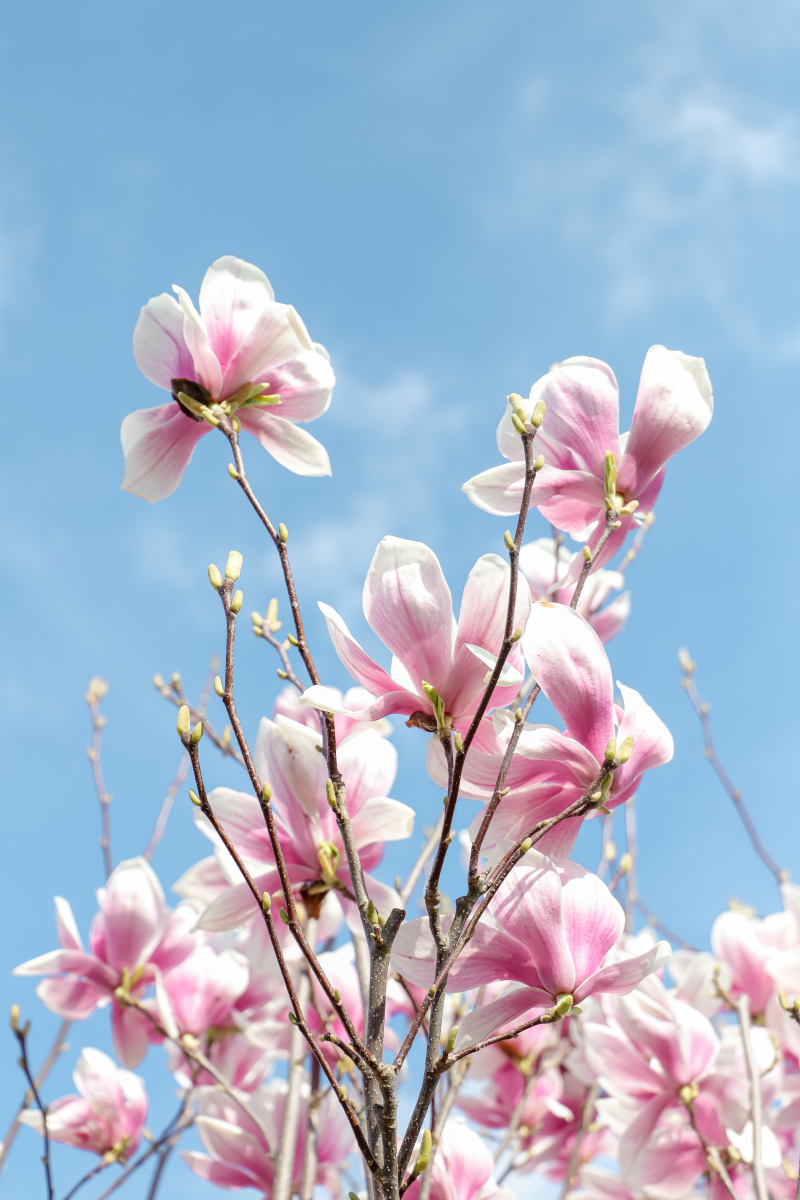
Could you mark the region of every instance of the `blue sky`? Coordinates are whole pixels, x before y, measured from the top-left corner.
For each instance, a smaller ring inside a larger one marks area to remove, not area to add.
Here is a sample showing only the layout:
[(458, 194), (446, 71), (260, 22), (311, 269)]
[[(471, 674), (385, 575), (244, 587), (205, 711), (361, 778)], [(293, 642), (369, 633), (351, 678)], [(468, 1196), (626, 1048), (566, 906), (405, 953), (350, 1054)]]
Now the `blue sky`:
[[(20, 1000), (34, 1021), (33, 1055), (41, 1056), (56, 1023), (10, 967), (53, 946), (52, 894), (67, 895), (85, 932), (102, 878), (83, 691), (94, 672), (111, 681), (104, 758), (117, 860), (141, 852), (179, 758), (172, 713), (151, 689), (151, 675), (179, 669), (195, 693), (222, 638), (218, 607), (204, 577), (235, 545), (244, 555), (245, 608), (263, 608), (279, 586), (273, 558), (225, 471), (229, 455), (221, 439), (204, 438), (180, 491), (156, 508), (120, 492), (119, 422), (127, 412), (161, 400), (133, 364), (129, 339), (141, 303), (177, 282), (195, 294), (208, 263), (229, 252), (259, 264), (331, 353), (339, 381), (330, 412), (312, 428), (332, 453), (333, 479), (298, 481), (251, 444), (248, 469), (271, 513), (288, 525), (299, 584), (325, 677), (347, 684), (314, 610), (317, 598), (333, 603), (372, 652), (379, 651), (360, 614), (360, 587), (376, 543), (386, 532), (429, 542), (441, 558), (456, 598), (476, 557), (501, 548), (504, 522), (476, 511), (459, 491), (463, 480), (498, 461), (493, 434), (508, 391), (526, 391), (554, 359), (591, 353), (614, 366), (629, 419), (644, 353), (656, 341), (707, 358), (717, 406), (709, 432), (671, 464), (645, 553), (630, 571), (634, 613), (609, 655), (618, 678), (641, 691), (675, 734), (675, 761), (646, 781), (638, 797), (642, 896), (666, 923), (700, 946), (731, 895), (769, 912), (778, 898), (701, 756), (699, 731), (679, 683), (676, 649), (686, 643), (700, 664), (700, 691), (711, 701), (719, 748), (773, 854), (800, 878), (797, 795), (796, 459), (800, 349), (800, 116), (796, 69), (800, 8), (795, 0), (533, 2), (353, 4), (186, 1), (7, 3), (0, 22), (0, 353), (6, 417), (2, 467), (5, 598), (2, 736), (4, 740), (3, 1001)], [(245, 631), (238, 664), (240, 708), (251, 731), (277, 692), (274, 665)], [(402, 763), (395, 794), (427, 819), (440, 802), (424, 771), (423, 735), (397, 726)], [(154, 863), (166, 887), (206, 849), (191, 827), (184, 793)], [(3, 1183), (9, 1196), (40, 1180), (34, 1135), (24, 1131)], [(48, 1095), (64, 1093), (79, 1044), (108, 1045), (103, 1016), (75, 1032)], [(19, 1088), (11, 1039), (0, 1040), (0, 1117), (4, 1126)], [(163, 1083), (154, 1085), (154, 1128), (173, 1101)], [(80, 1169), (76, 1155), (56, 1156), (62, 1188)], [(588, 827), (579, 852), (594, 867), (599, 831)], [(183, 1193), (204, 1198), (214, 1190), (181, 1175)], [(211, 783), (236, 777), (209, 755)], [(157, 1049), (143, 1071), (150, 1081), (164, 1076)]]

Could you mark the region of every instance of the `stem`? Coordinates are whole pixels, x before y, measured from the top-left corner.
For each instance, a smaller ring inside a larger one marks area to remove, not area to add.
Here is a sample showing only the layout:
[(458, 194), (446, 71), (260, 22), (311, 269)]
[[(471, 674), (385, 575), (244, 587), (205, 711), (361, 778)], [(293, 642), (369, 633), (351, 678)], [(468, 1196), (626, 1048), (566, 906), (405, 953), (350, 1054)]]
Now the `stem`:
[(741, 1034), (750, 1086), (750, 1103), (753, 1132), (753, 1158), (752, 1171), (756, 1200), (768, 1200), (768, 1196), (764, 1172), (762, 1150), (762, 1102), (760, 1076), (755, 1059), (750, 1032), (751, 1028), (749, 996), (744, 992), (737, 1003)]
[(31, 1072), (28, 1060), (26, 1042), (27, 1036), (30, 1026), (30, 1022), (26, 1023), (24, 1027), (20, 1028), (17, 1023), (18, 1011), (15, 1007), (12, 1011), (12, 1029), (17, 1039), (20, 1049), (20, 1057), (19, 1064), (28, 1081), (29, 1087), (36, 1105), (42, 1117), (42, 1133), (44, 1145), (44, 1151), (42, 1161), (44, 1168), (48, 1200), (53, 1200), (54, 1194), (50, 1163), (50, 1142), (47, 1124), (47, 1107), (42, 1103), (36, 1082)]
[[(306, 1046), (304, 1037), (297, 1025), (293, 1025), (290, 1035), (287, 1089), (279, 1144), (274, 1166), (272, 1200), (290, 1200), (292, 1193), (293, 1176), (300, 1119), (302, 1088), (305, 1076), (305, 1066)], [(307, 969), (302, 974), (297, 990), (298, 1004), (304, 1011), (310, 998), (310, 979)], [(307, 924), (306, 934), (311, 946), (315, 941), (316, 919), (310, 918)]]
[[(66, 1048), (64, 1043), (71, 1024), (71, 1020), (64, 1020), (61, 1025), (46, 1058), (36, 1077), (35, 1082), (37, 1089), (42, 1086), (57, 1059)], [(28, 1088), (7, 1132), (0, 1151), (0, 1172), (1, 1172), (20, 1127), (20, 1116), (30, 1104), (34, 1098), (34, 1092)]]
[(448, 1087), (433, 1125), (431, 1155), (428, 1165), (422, 1173), (417, 1200), (429, 1200), (435, 1156), (447, 1121), (460, 1088), (463, 1082), (470, 1064), (464, 1061), (451, 1071), (448, 1078)]
[(570, 604), (571, 609), (576, 609), (585, 583), (614, 527), (614, 523), (619, 519), (619, 512), (612, 508), (606, 511), (604, 528), (590, 558), (584, 561)]
[(720, 781), (725, 791), (733, 803), (746, 831), (755, 852), (775, 878), (779, 886), (789, 878), (788, 872), (779, 867), (763, 845), (744, 801), (741, 792), (735, 787), (719, 759), (716, 750), (709, 716), (710, 706), (702, 701), (694, 680), (696, 665), (690, 658), (687, 651), (682, 650), (679, 655), (683, 675), (682, 684), (700, 720), (704, 743), (703, 753)]
[(89, 1182), (109, 1166), (115, 1160), (106, 1161), (102, 1161), (81, 1178), (70, 1190), (63, 1198), (63, 1200), (71, 1200), (82, 1186)]
[(440, 813), (433, 830), (424, 844), (422, 849), (407, 878), (405, 885), (398, 889), (404, 908), (407, 903), (422, 873), (427, 862), (439, 843), (445, 814)]
[(573, 1185), (577, 1171), (581, 1147), (593, 1117), (599, 1086), (595, 1083), (589, 1090), (581, 1110), (579, 1126), (571, 1149), (562, 1189), (559, 1200), (565, 1200)]
[(631, 862), (627, 872), (626, 885), (625, 914), (625, 932), (629, 934), (633, 933), (634, 917), (633, 919), (634, 908), (638, 899), (636, 870), (637, 866), (638, 848), (634, 802), (634, 797), (631, 797), (625, 804), (626, 845)]
[(100, 713), (100, 703), (108, 690), (108, 684), (97, 676), (91, 680), (85, 697), (90, 710), (93, 731), (92, 744), (87, 753), (91, 766), (94, 784), (100, 806), (102, 833), (100, 841), (106, 878), (111, 875), (113, 868), (111, 848), (110, 805), (112, 797), (106, 792), (101, 763), (102, 732), (106, 724), (106, 717)]
[(302, 1174), (298, 1200), (313, 1200), (313, 1193), (316, 1180), (317, 1162), (317, 1144), (319, 1129), (319, 1109), (322, 1097), (320, 1086), (320, 1073), (319, 1064), (313, 1059), (311, 1067), (310, 1094), (307, 1112), (306, 1130)]

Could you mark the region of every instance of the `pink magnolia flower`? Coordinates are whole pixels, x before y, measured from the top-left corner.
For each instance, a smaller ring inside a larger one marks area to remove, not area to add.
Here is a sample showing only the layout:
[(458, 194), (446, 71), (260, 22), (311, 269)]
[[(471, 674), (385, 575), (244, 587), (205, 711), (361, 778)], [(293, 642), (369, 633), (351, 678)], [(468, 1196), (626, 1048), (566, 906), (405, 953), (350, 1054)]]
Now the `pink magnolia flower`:
[[(174, 287), (179, 303), (165, 292), (149, 301), (142, 309), (133, 334), (134, 357), (141, 371), (153, 383), (173, 394), (170, 403), (129, 414), (122, 423), (121, 438), (126, 465), (122, 488), (151, 502), (165, 498), (178, 487), (198, 440), (211, 430), (201, 411), (223, 404), (278, 462), (297, 474), (317, 476), (330, 474), (330, 462), (323, 446), (295, 423), (312, 421), (327, 410), (335, 380), (326, 350), (311, 340), (303, 323), (292, 306), (275, 302), (273, 290), (266, 276), (257, 267), (229, 255), (214, 262), (207, 272), (200, 289), (200, 313), (182, 288)], [(275, 413), (273, 405), (280, 405), (280, 417)]]
[(163, 987), (179, 1032), (201, 1037), (216, 1027), (224, 1028), (231, 1022), (237, 1002), (249, 985), (249, 970), (247, 959), (235, 949), (225, 948), (218, 951), (201, 936), (192, 953), (179, 964), (163, 973)]
[(27, 961), (14, 969), (14, 975), (48, 975), (37, 987), (37, 993), (48, 1009), (71, 1021), (88, 1017), (97, 1006), (112, 1001), (112, 1029), (117, 1056), (128, 1067), (136, 1067), (146, 1052), (152, 1026), (141, 1012), (122, 1005), (115, 995), (116, 988), (125, 985), (135, 999), (143, 999), (149, 986), (158, 982), (161, 972), (177, 965), (191, 953), (196, 941), (190, 931), (197, 916), (192, 906), (180, 905), (173, 913), (166, 906), (161, 886), (150, 865), (141, 857), (121, 862), (110, 875), (106, 887), (98, 890), (99, 911), (91, 924), (89, 953), (84, 950), (69, 903), (61, 897), (55, 897), (57, 933), (62, 948)]
[[(450, 591), (436, 556), (422, 543), (387, 536), (378, 544), (363, 590), (363, 606), (367, 622), (393, 654), (390, 675), (374, 662), (352, 636), (340, 616), (327, 605), (320, 603), (334, 647), (350, 674), (378, 699), (350, 716), (374, 720), (391, 713), (417, 714), (434, 723), (434, 707), (422, 684), (435, 687), (455, 728), (464, 729), (476, 710), (502, 642), (508, 602), (510, 572), (508, 564), (496, 554), (483, 555), (470, 572), (462, 598), (459, 622), (455, 622)], [(520, 651), (515, 645), (492, 698), (492, 706), (510, 702), (522, 680)], [(313, 707), (328, 712), (346, 711), (329, 688), (313, 686), (304, 693), (303, 701)], [(523, 576), (519, 579), (514, 625), (524, 627), (530, 608), (530, 593)]]
[[(460, 1026), (456, 1045), (460, 1048), (477, 1043), (498, 1030), (522, 1021), (524, 1014), (551, 1008), (561, 995), (571, 995), (575, 1004), (595, 993), (626, 994), (644, 978), (661, 967), (671, 952), (667, 942), (660, 942), (644, 954), (602, 964), (624, 930), (624, 912), (600, 879), (573, 861), (551, 860), (531, 849), (509, 875), (491, 901), (472, 938), (452, 967), (446, 988), (450, 991), (475, 988), (501, 979), (522, 984), (488, 1004), (473, 1010)], [(403, 924), (394, 942), (393, 959), (397, 972), (417, 985), (428, 987), (434, 981), (436, 953), (426, 917)]]
[[(326, 764), (317, 749), (319, 733), (280, 715), (275, 722), (262, 718), (254, 754), (260, 774), (272, 786), (272, 805), (290, 880), (299, 887), (319, 885), (317, 892), (307, 892), (307, 906), (320, 899), (325, 887), (349, 890), (350, 876), (337, 822), (326, 800)], [(397, 754), (392, 744), (374, 730), (358, 730), (344, 739), (338, 749), (338, 762), (347, 790), (347, 802), (362, 865), (367, 872), (380, 863), (385, 842), (411, 836), (414, 810), (386, 796), (396, 775)], [(218, 787), (208, 796), (211, 804), (262, 891), (277, 892), (280, 884), (261, 808), (253, 795)], [(200, 927), (211, 930), (234, 928), (253, 915), (254, 901), (248, 885), (237, 883), (216, 896), (199, 920)], [(367, 888), (379, 911), (387, 915), (397, 898), (393, 890), (367, 875)], [(199, 828), (216, 846), (217, 836), (198, 808), (194, 817)], [(220, 857), (228, 855), (224, 848), (218, 847)]]
[[(199, 1088), (196, 1094), (198, 1113), (195, 1125), (207, 1154), (192, 1151), (182, 1152), (183, 1159), (196, 1175), (229, 1190), (252, 1186), (268, 1198), (272, 1192), (273, 1156), (277, 1150), (286, 1092), (285, 1081), (275, 1081), (247, 1099), (272, 1135), (267, 1143), (262, 1133), (231, 1098), (213, 1088)], [(355, 1147), (352, 1132), (340, 1104), (331, 1091), (326, 1091), (320, 1104), (317, 1149), (317, 1181), (336, 1197), (340, 1191), (339, 1171), (344, 1160)], [(308, 1097), (307, 1090), (303, 1098), (294, 1163), (293, 1190), (299, 1188), (302, 1172)]]
[(712, 929), (711, 940), (714, 953), (727, 967), (730, 973), (730, 993), (735, 998), (747, 993), (753, 1014), (763, 1014), (772, 998), (784, 981), (796, 976), (800, 982), (800, 940), (794, 915), (788, 912), (772, 914), (763, 919), (751, 918), (740, 912), (730, 911), (722, 914), (715, 921)]
[[(624, 712), (615, 707), (613, 681), (609, 660), (597, 634), (583, 617), (564, 605), (541, 600), (533, 605), (522, 641), (526, 661), (543, 692), (567, 726), (563, 732), (550, 725), (525, 724), (506, 779), (509, 794), (504, 797), (492, 821), (484, 846), (488, 851), (503, 837), (521, 836), (539, 820), (556, 815), (582, 796), (597, 776), (610, 738), (616, 737), (618, 746), (632, 736), (633, 746), (629, 759), (614, 771), (606, 805), (615, 809), (637, 791), (644, 772), (671, 760), (674, 745), (670, 733), (636, 690), (618, 684), (625, 705)], [(462, 789), (465, 795), (485, 801), (492, 797), (503, 753), (516, 723), (508, 709), (497, 709), (492, 720), (499, 737), (494, 750), (486, 749), (490, 737), (484, 736), (478, 748), (471, 748), (465, 763)], [(571, 818), (560, 823), (539, 843), (549, 854), (564, 858), (570, 853), (583, 818)], [(446, 780), (444, 756), (435, 738), (428, 746), (428, 771), (440, 786)], [(481, 820), (482, 813), (473, 822), (473, 832)]]
[[(137, 1150), (148, 1109), (148, 1102), (143, 1080), (129, 1071), (118, 1069), (109, 1057), (97, 1049), (84, 1047), (73, 1073), (74, 1082), (80, 1094), (64, 1096), (47, 1106), (47, 1131), (51, 1139), (74, 1147), (91, 1151), (98, 1155), (124, 1161)], [(26, 1109), (20, 1116), (20, 1121), (42, 1133), (43, 1123), (39, 1109)]]
[[(555, 539), (543, 537), (521, 546), (519, 565), (528, 582), (533, 600), (551, 600), (569, 606), (575, 585), (563, 586), (577, 555), (562, 546), (557, 549)], [(612, 591), (619, 590), (624, 586), (625, 578), (621, 572), (599, 569), (592, 572), (585, 582), (576, 610), (586, 618), (603, 643), (607, 643), (623, 629), (630, 612), (630, 592), (625, 592), (603, 608)]]
[(490, 1079), (486, 1087), (476, 1094), (461, 1093), (456, 1101), (460, 1109), (476, 1122), (490, 1128), (504, 1129), (508, 1127), (519, 1103), (523, 1102), (517, 1127), (532, 1131), (540, 1131), (551, 1116), (558, 1121), (573, 1121), (573, 1112), (562, 1103), (564, 1090), (561, 1072), (554, 1067), (546, 1068), (535, 1075), (533, 1086), (529, 1086), (530, 1077), (518, 1069), (507, 1057), (505, 1063)]
[[(445, 1125), (433, 1161), (430, 1192), (431, 1200), (504, 1200), (512, 1195), (507, 1188), (499, 1188), (493, 1178), (494, 1160), (490, 1149), (477, 1133), (457, 1120), (449, 1119)], [(417, 1200), (421, 1182), (417, 1180), (406, 1189), (409, 1200)]]
[[(338, 688), (328, 688), (327, 690), (333, 703), (343, 710), (334, 717), (337, 742), (341, 741), (351, 733), (357, 730), (371, 728), (384, 737), (389, 736), (394, 732), (392, 724), (386, 718), (375, 721), (364, 720), (349, 716), (350, 712), (357, 712), (369, 708), (376, 698), (363, 688), (356, 685), (343, 694)], [(316, 731), (321, 730), (319, 712), (303, 703), (302, 698), (294, 686), (287, 686), (279, 694), (273, 706), (272, 720), (279, 715), (289, 718)]]
[[(547, 404), (546, 416), (534, 443), (545, 458), (545, 466), (537, 476), (532, 502), (549, 522), (582, 542), (597, 523), (589, 545), (594, 545), (604, 528), (605, 468), (606, 452), (614, 454), (618, 468), (615, 491), (622, 507), (638, 502), (637, 516), (622, 515), (620, 528), (611, 533), (596, 564), (600, 568), (616, 553), (632, 524), (652, 509), (663, 482), (665, 465), (673, 455), (696, 439), (708, 427), (713, 411), (712, 389), (703, 359), (653, 345), (645, 357), (630, 433), (620, 435), (618, 428), (618, 386), (611, 368), (599, 360), (586, 357), (570, 358), (556, 365), (534, 385), (524, 406), (529, 416), (540, 399)], [(512, 409), (510, 402), (497, 430), (498, 449), (511, 462), (484, 472), (462, 486), (472, 502), (490, 513), (507, 515), (519, 513), (524, 479), (523, 445), (511, 422)], [(577, 578), (581, 563), (576, 560), (570, 574)]]

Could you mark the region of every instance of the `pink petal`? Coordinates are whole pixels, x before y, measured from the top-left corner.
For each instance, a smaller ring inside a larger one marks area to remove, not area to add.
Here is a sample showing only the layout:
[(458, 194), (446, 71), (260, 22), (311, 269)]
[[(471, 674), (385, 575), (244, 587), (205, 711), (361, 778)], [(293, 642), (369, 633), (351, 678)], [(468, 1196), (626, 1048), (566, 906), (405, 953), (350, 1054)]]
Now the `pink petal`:
[(585, 541), (591, 525), (605, 514), (601, 510), (604, 493), (603, 480), (594, 475), (580, 470), (564, 471), (546, 466), (538, 473), (530, 505), (537, 507), (544, 518), (558, 529), (566, 531), (575, 541)]
[(82, 1020), (89, 1016), (94, 1010), (99, 1000), (108, 994), (106, 990), (100, 990), (90, 982), (73, 976), (58, 976), (44, 979), (37, 985), (36, 994), (49, 1010), (69, 1020)]
[(576, 1004), (592, 994), (607, 993), (619, 995), (627, 995), (646, 977), (661, 968), (671, 955), (671, 949), (668, 942), (662, 941), (644, 954), (607, 965), (588, 977), (577, 989), (574, 995)]
[(183, 336), (192, 357), (196, 379), (209, 390), (213, 398), (221, 398), (222, 371), (211, 346), (207, 330), (203, 321), (185, 290), (173, 284), (173, 290), (177, 294), (184, 317)]
[(645, 1057), (619, 1029), (593, 1022), (585, 1022), (583, 1026), (586, 1059), (592, 1071), (602, 1078), (615, 1095), (619, 1093), (640, 1096), (646, 1096), (662, 1092), (664, 1088), (664, 1078), (651, 1068)]
[(253, 435), (278, 463), (294, 473), (302, 476), (317, 477), (331, 475), (330, 459), (324, 447), (306, 431), (291, 422), (268, 411), (252, 407), (239, 410), (239, 415), (243, 428)]
[(636, 784), (644, 771), (667, 763), (672, 759), (674, 750), (673, 738), (668, 729), (638, 692), (617, 682), (625, 704), (625, 711), (617, 733), (618, 746), (629, 735), (634, 737), (634, 746), (629, 760), (615, 771), (612, 794), (615, 798), (629, 795), (631, 787)]
[(67, 950), (58, 950), (49, 952), (21, 964), (12, 971), (13, 975), (24, 976), (59, 973), (64, 972), (83, 977), (104, 990), (113, 989), (118, 980), (117, 973), (104, 963), (100, 962), (95, 956), (83, 951)]
[(648, 1149), (648, 1143), (654, 1132), (663, 1112), (672, 1104), (676, 1102), (676, 1097), (665, 1091), (652, 1099), (626, 1130), (619, 1144), (618, 1155), (620, 1165), (624, 1178), (638, 1171), (643, 1163)]
[[(575, 967), (562, 918), (562, 881), (555, 864), (537, 851), (531, 850), (522, 862), (514, 868), (491, 902), (492, 917), (508, 938), (513, 948), (513, 958), (518, 961), (529, 956), (535, 964), (543, 987), (553, 996), (563, 993), (573, 993), (576, 983)], [(522, 978), (521, 972), (510, 964), (506, 978)], [(531, 978), (522, 981), (532, 983)]]
[(546, 462), (563, 469), (580, 470), (603, 479), (606, 450), (619, 455), (619, 422), (617, 382), (611, 369), (602, 361), (585, 357), (569, 358), (555, 367), (540, 381), (536, 396), (546, 403), (546, 416), (535, 443), (544, 455)]
[[(254, 916), (257, 911), (256, 901), (248, 885), (244, 882), (230, 887), (214, 899), (197, 920), (197, 928), (212, 931), (223, 931), (235, 928)], [(259, 876), (255, 881), (260, 891), (271, 890), (277, 876), (277, 871), (269, 875)]]
[(209, 1157), (197, 1151), (181, 1151), (181, 1157), (192, 1172), (201, 1178), (215, 1184), (220, 1187), (233, 1190), (248, 1187), (256, 1186), (255, 1181), (246, 1171), (230, 1164), (217, 1162)]
[(316, 347), (297, 353), (290, 359), (277, 365), (271, 366), (259, 374), (253, 382), (266, 383), (269, 394), (281, 396), (280, 415), (289, 420), (303, 422), (314, 420), (325, 412), (329, 406), (335, 381), (335, 377), (327, 355)]
[(253, 328), (264, 308), (274, 301), (274, 292), (265, 274), (258, 268), (234, 256), (225, 256), (216, 260), (207, 271), (200, 288), (199, 305), (211, 345), (223, 371)]
[(138, 367), (151, 382), (171, 392), (173, 378), (195, 379), (193, 359), (184, 339), (184, 316), (180, 305), (166, 292), (148, 301), (142, 308), (133, 333), (133, 354)]
[(119, 1060), (124, 1066), (132, 1069), (139, 1065), (147, 1052), (152, 1026), (148, 1019), (136, 1009), (122, 1006), (115, 998), (112, 1004), (112, 1032), (115, 1052)]
[(716, 919), (712, 928), (711, 941), (713, 952), (730, 966), (734, 986), (740, 991), (749, 994), (754, 1013), (763, 1012), (775, 986), (765, 967), (769, 949), (760, 937), (757, 926), (741, 913), (725, 912)]
[(352, 817), (358, 814), (365, 802), (371, 798), (388, 796), (396, 777), (398, 761), (396, 748), (375, 730), (367, 728), (356, 732), (338, 745), (338, 765), (346, 784), (348, 807)]
[(522, 1023), (527, 1014), (536, 1015), (535, 1009), (543, 1011), (551, 1007), (554, 1002), (554, 996), (539, 988), (522, 986), (503, 996), (470, 1012), (460, 1025), (456, 1043), (456, 1047), (460, 1050), (481, 1041), (499, 1030)]
[(679, 351), (670, 351), (662, 346), (654, 346), (648, 352), (643, 366), (631, 430), (620, 466), (617, 484), (619, 491), (629, 500), (636, 498), (673, 455), (697, 438), (708, 427), (713, 411), (713, 395), (704, 360), (688, 356)]
[[(311, 685), (299, 698), (300, 703), (318, 711), (341, 715), (345, 719), (349, 718), (355, 721), (363, 721), (376, 722), (393, 713), (410, 715), (418, 711), (431, 712), (431, 706), (425, 697), (421, 697), (404, 689), (391, 691), (379, 696), (364, 708), (352, 709), (339, 699), (339, 690), (321, 685)], [(362, 667), (364, 660), (368, 658), (354, 640), (351, 644), (365, 657), (360, 660)], [(376, 664), (372, 663), (373, 670), (382, 671)], [(390, 680), (392, 687), (396, 688), (395, 682)], [(340, 653), (340, 658), (344, 661), (344, 656)]]
[(105, 946), (108, 964), (120, 971), (125, 966), (132, 969), (146, 960), (148, 952), (154, 948), (163, 931), (166, 915), (163, 891), (157, 877), (145, 859), (139, 857), (119, 863), (109, 878), (101, 905), (105, 927)]
[(56, 914), (56, 927), (59, 943), (63, 948), (83, 951), (83, 946), (71, 908), (67, 900), (57, 895), (54, 899)]
[(616, 943), (624, 928), (624, 913), (620, 905), (597, 875), (570, 861), (562, 864), (560, 873), (562, 885), (561, 919), (575, 969), (576, 980), (579, 984), (597, 971), (606, 955)]
[(522, 643), (526, 661), (546, 695), (564, 721), (569, 735), (583, 745), (601, 762), (609, 739), (613, 734), (613, 683), (608, 659), (598, 636), (585, 619), (567, 606), (541, 601), (533, 605)]
[(462, 485), (462, 490), (475, 506), (493, 515), (517, 515), (521, 507), (525, 473), (524, 463), (510, 462), (487, 470), (475, 476)]
[(121, 425), (121, 439), (126, 468), (121, 488), (152, 503), (170, 496), (179, 485), (197, 443), (210, 429), (205, 421), (198, 422), (187, 416), (174, 401), (155, 408), (139, 410), (126, 416)]
[(441, 691), (452, 661), (453, 651), (453, 616), (451, 595), (437, 558), (424, 543), (386, 536), (378, 545), (366, 578), (363, 595), (364, 613), (371, 627), (404, 665), (422, 695), (421, 682), (426, 681)]
[(228, 1122), (214, 1117), (198, 1116), (194, 1122), (205, 1149), (220, 1162), (236, 1166), (248, 1172), (252, 1178), (267, 1186), (271, 1183), (272, 1169), (267, 1150), (260, 1136)]
[(629, 616), (631, 607), (631, 593), (627, 591), (614, 600), (603, 609), (588, 616), (589, 623), (595, 631), (603, 644), (606, 644), (621, 632), (625, 625)]
[[(463, 645), (472, 644), (480, 646), (496, 655), (499, 651), (505, 628), (509, 597), (510, 571), (508, 563), (497, 554), (485, 554), (477, 562), (470, 572), (463, 592), (454, 648), (454, 655)], [(518, 577), (517, 596), (512, 628), (526, 625), (531, 605), (529, 589), (523, 575)]]
[(352, 828), (359, 848), (367, 846), (372, 843), (403, 839), (412, 836), (415, 813), (413, 809), (406, 805), (392, 799), (381, 797), (372, 797), (364, 803), (357, 815), (352, 818)]

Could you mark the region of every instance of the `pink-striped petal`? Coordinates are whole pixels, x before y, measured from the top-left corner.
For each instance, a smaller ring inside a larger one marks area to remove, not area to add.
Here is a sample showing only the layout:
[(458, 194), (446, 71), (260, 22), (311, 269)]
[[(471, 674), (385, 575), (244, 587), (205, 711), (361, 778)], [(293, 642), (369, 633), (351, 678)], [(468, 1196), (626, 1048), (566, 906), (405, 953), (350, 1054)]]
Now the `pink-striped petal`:
[(166, 405), (135, 411), (124, 418), (121, 428), (121, 442), (126, 465), (121, 489), (153, 503), (170, 496), (179, 485), (197, 443), (211, 428), (203, 421), (197, 422), (185, 414), (175, 402)]
[(329, 457), (324, 447), (305, 430), (268, 410), (252, 407), (239, 410), (239, 416), (243, 428), (253, 435), (276, 461), (294, 473), (302, 476), (319, 477), (331, 475), (331, 467)]
[(223, 371), (252, 330), (264, 308), (274, 301), (274, 292), (266, 275), (257, 267), (233, 256), (223, 256), (215, 261), (206, 272), (199, 292), (199, 308), (217, 359)]
[(171, 392), (173, 378), (195, 379), (194, 361), (184, 339), (184, 314), (179, 304), (165, 292), (149, 300), (141, 310), (133, 333), (133, 354), (138, 367), (150, 382)]

